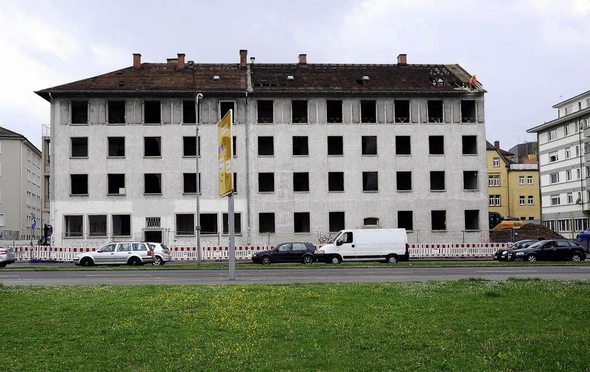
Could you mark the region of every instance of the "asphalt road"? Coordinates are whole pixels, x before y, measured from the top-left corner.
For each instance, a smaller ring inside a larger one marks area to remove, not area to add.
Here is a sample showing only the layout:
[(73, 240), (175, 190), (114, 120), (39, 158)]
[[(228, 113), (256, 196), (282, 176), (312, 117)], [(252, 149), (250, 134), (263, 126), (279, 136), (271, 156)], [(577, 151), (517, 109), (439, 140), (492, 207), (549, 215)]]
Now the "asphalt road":
[(424, 266), (416, 267), (404, 266), (348, 267), (344, 266), (330, 267), (311, 267), (275, 268), (271, 267), (249, 268), (237, 268), (234, 280), (230, 281), (228, 269), (135, 269), (131, 268), (62, 270), (0, 270), (0, 283), (7, 285), (42, 285), (47, 286), (70, 285), (141, 285), (150, 284), (161, 285), (208, 284), (299, 283), (322, 282), (328, 283), (359, 282), (386, 282), (458, 280), (464, 278), (479, 278), (493, 280), (504, 280), (511, 277), (565, 280), (590, 280), (590, 265), (532, 265), (514, 266), (462, 266), (434, 267)]

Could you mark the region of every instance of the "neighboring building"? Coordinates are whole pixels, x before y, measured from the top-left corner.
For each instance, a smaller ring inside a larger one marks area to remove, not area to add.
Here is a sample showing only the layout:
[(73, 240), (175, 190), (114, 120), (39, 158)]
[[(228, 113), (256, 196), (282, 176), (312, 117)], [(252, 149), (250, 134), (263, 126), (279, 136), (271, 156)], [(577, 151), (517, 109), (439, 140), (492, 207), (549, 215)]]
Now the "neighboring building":
[[(41, 164), (41, 152), (23, 136), (7, 129), (0, 127), (0, 240), (38, 240), (41, 229), (41, 179), (42, 175)], [(33, 218), (35, 218), (36, 228), (32, 230)]]
[(42, 218), (43, 226), (40, 227), (45, 229), (45, 225), (50, 225), (50, 177), (51, 146), (50, 145), (50, 126), (45, 123), (42, 127), (42, 200)]
[(590, 90), (552, 106), (558, 110), (558, 118), (529, 129), (527, 133), (536, 133), (539, 150), (539, 162), (541, 177), (542, 218), (545, 225), (563, 235), (572, 237), (578, 232), (589, 227), (590, 203)]
[(514, 154), (501, 149), (498, 141), (495, 141), (493, 145), (487, 141), (487, 164), (489, 212), (497, 212), (504, 218), (518, 218), (522, 220), (540, 220), (539, 175), (537, 163), (532, 162), (520, 164), (513, 161)]
[(527, 163), (529, 164), (538, 163), (537, 159), (538, 147), (537, 142), (523, 142), (525, 143), (518, 144), (507, 151), (513, 154), (513, 160), (517, 163)]
[(217, 122), (230, 109), (234, 110), (233, 143), (235, 179), (236, 245), (277, 243), (292, 240), (315, 242), (344, 228), (406, 227), (412, 242), (477, 242), (486, 238), (488, 209), (484, 167), (485, 160), (484, 90), (479, 83), (469, 86), (470, 75), (458, 65), (407, 65), (405, 55), (399, 55), (397, 65), (308, 64), (303, 53), (296, 64), (247, 64), (247, 51), (241, 50), (239, 64), (207, 64), (185, 63), (184, 53), (164, 64), (141, 63), (141, 56), (135, 53), (132, 67), (36, 92), (51, 103), (51, 160), (50, 205), (55, 244), (66, 246), (99, 244), (112, 239), (155, 239), (177, 245), (195, 245), (196, 178), (195, 173), (195, 92), (202, 92), (199, 119), (201, 233), (204, 246), (227, 245), (227, 200), (218, 197)]

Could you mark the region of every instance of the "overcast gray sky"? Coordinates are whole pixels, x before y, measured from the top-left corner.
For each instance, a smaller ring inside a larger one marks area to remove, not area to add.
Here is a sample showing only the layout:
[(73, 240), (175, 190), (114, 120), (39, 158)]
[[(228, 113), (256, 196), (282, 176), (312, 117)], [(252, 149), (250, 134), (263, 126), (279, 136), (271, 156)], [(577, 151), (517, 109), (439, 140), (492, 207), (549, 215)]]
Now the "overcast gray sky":
[(400, 0), (226, 1), (98, 1), (0, 0), (0, 125), (22, 134), (39, 147), (41, 140), (41, 124), (49, 122), (49, 104), (32, 92), (108, 72), (132, 65), (132, 53), (141, 53), (143, 62), (163, 62), (179, 53), (186, 53), (186, 59), (201, 62), (238, 63), (240, 49), (244, 49), (260, 63), (295, 63), (299, 53), (307, 53), (307, 63), (395, 63), (398, 54), (407, 53), (409, 63), (431, 64), (457, 63), (480, 80), (486, 90), (486, 131), (488, 141), (500, 140), (505, 150), (524, 140), (535, 140), (535, 136), (525, 133), (526, 129), (556, 118), (554, 104), (590, 89), (590, 0), (457, 1), (445, 0)]

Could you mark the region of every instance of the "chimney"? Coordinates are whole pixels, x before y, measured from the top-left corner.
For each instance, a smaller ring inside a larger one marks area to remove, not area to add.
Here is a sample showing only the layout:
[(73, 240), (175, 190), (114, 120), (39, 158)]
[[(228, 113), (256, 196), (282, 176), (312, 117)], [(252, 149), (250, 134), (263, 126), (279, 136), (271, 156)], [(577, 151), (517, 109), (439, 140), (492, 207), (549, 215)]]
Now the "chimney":
[(183, 53), (178, 53), (177, 56), (178, 56), (178, 60), (177, 64), (179, 69), (184, 69), (185, 67), (185, 54)]
[(141, 54), (137, 53), (134, 53), (133, 56), (133, 68), (140, 68), (141, 64)]
[(306, 58), (306, 54), (299, 54), (299, 64), (306, 64), (307, 62)]
[(241, 68), (245, 68), (247, 65), (247, 50), (240, 50), (240, 66)]
[(399, 54), (397, 58), (397, 63), (400, 65), (406, 65), (407, 63), (407, 55), (405, 54)]
[(494, 146), (496, 149), (497, 150), (501, 149), (500, 148), (499, 141), (494, 141)]

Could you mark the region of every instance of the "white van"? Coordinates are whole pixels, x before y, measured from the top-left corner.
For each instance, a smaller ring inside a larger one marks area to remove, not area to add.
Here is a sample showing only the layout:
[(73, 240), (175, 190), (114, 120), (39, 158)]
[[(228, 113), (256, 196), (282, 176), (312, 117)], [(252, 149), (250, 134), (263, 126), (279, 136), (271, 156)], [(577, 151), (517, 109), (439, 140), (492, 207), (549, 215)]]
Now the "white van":
[(334, 264), (338, 264), (343, 261), (370, 261), (383, 260), (388, 263), (396, 263), (400, 260), (407, 261), (409, 257), (406, 230), (404, 229), (355, 229), (353, 230), (342, 230), (332, 239), (326, 244), (320, 247), (315, 253), (316, 260)]

